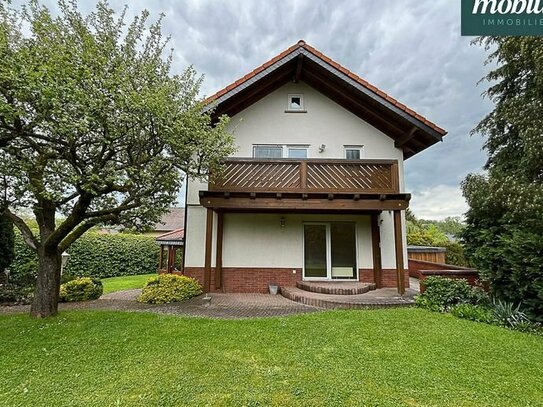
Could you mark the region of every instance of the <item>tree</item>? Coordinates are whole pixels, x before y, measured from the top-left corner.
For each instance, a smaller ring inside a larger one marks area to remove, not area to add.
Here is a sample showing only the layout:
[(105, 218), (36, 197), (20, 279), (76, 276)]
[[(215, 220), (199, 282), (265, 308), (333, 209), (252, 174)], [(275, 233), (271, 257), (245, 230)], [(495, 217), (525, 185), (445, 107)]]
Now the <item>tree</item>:
[(0, 273), (3, 273), (5, 269), (10, 266), (15, 256), (14, 246), (15, 244), (15, 237), (14, 232), (13, 225), (9, 217), (4, 214), (0, 210)]
[(465, 225), (459, 216), (455, 216), (453, 217), (447, 217), (442, 220), (431, 220), (421, 219), (420, 222), (426, 225), (434, 225), (440, 231), (445, 234), (449, 237), (456, 238), (460, 237)]
[(470, 174), (463, 182), (462, 187), (469, 206), (466, 216), (467, 225), (463, 235), (467, 253), (473, 263), (487, 280), (494, 295), (505, 300), (522, 304), (533, 318), (543, 319), (543, 37), (482, 37), (475, 42), (484, 45), (486, 51), (491, 51), (487, 62), (496, 65), (483, 79), (491, 84), (484, 95), (494, 102), (494, 109), (478, 125), (473, 132), (482, 134), (485, 138), (484, 148), (488, 155), (484, 174)]
[[(54, 18), (47, 9), (32, 1), (20, 12), (0, 4), (0, 174), (7, 179), (5, 212), (21, 232), (27, 243), (39, 256), (38, 274), (31, 314), (40, 318), (57, 313), (61, 255), (76, 240), (96, 224), (119, 224), (140, 228), (156, 221), (175, 200), (184, 176), (201, 177), (220, 167), (220, 160), (233, 152), (233, 138), (225, 131), (226, 117), (213, 124), (197, 99), (201, 80), (190, 67), (180, 75), (170, 75), (172, 56), (163, 57), (167, 43), (161, 36), (161, 19), (148, 25), (148, 13), (144, 12), (127, 24), (124, 11), (118, 18), (103, 0), (89, 16), (80, 15), (76, 3), (59, 0), (59, 17)], [(31, 208), (40, 231), (35, 235), (16, 212), (21, 208)], [(55, 225), (55, 215), (63, 215), (63, 220)]]

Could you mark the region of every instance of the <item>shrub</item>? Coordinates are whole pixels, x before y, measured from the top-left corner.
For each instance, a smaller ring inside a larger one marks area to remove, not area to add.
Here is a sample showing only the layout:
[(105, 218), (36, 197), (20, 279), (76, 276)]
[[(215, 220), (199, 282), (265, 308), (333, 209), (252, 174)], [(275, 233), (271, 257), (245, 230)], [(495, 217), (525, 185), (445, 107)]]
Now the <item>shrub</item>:
[(102, 295), (103, 291), (102, 283), (99, 279), (87, 277), (75, 279), (61, 285), (60, 290), (60, 301), (65, 302), (71, 302), (93, 300), (98, 298)]
[(519, 321), (514, 327), (513, 329), (517, 331), (522, 332), (543, 336), (543, 327), (540, 323), (528, 321)]
[(140, 302), (159, 304), (183, 301), (201, 294), (202, 292), (202, 288), (196, 279), (172, 274), (162, 274), (155, 277), (151, 277), (146, 283), (138, 300)]
[(537, 219), (539, 223), (527, 226), (504, 226), (500, 224), (490, 226), (486, 223), (482, 224), (470, 222), (464, 234), (466, 252), (473, 266), (478, 269), (483, 279), (488, 282), (491, 294), (497, 298), (506, 301), (516, 303), (522, 302), (526, 314), (533, 320), (543, 322), (543, 228), (540, 221), (540, 214), (531, 216), (525, 216), (526, 219)]
[(461, 243), (455, 242), (449, 242), (444, 245), (446, 249), (445, 261), (447, 265), (448, 264), (463, 267), (469, 267), (469, 264), (464, 254), (464, 248)]
[(32, 286), (22, 287), (12, 284), (5, 284), (0, 286), (0, 303), (19, 304), (27, 304), (31, 303), (33, 296), (33, 290)]
[(497, 324), (508, 327), (513, 328), (520, 324), (530, 322), (528, 318), (525, 313), (520, 310), (520, 303), (516, 306), (512, 303), (499, 300), (493, 300), (493, 308), (492, 310), (494, 318)]
[(491, 323), (494, 321), (492, 310), (485, 306), (480, 305), (476, 305), (464, 303), (457, 306), (452, 309), (451, 313), (455, 316), (459, 318), (466, 319), (478, 322)]
[(488, 303), (488, 296), (479, 288), (470, 286), (466, 280), (460, 279), (452, 279), (432, 276), (421, 281), (425, 288), (424, 292), (415, 298), (416, 305), (433, 311), (442, 312), (446, 312), (450, 310), (454, 307), (460, 304), (464, 304), (483, 305)]

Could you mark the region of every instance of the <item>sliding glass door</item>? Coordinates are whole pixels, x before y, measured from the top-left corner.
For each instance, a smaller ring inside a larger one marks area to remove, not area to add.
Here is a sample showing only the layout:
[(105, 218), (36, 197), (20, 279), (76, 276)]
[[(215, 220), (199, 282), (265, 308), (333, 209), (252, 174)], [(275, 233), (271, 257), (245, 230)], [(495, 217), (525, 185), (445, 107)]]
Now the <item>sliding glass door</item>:
[(357, 279), (356, 250), (356, 230), (355, 223), (349, 222), (334, 222), (332, 223), (310, 223), (304, 224), (304, 278), (309, 279), (348, 280)]
[(327, 278), (328, 272), (327, 257), (327, 225), (323, 224), (306, 224), (304, 227), (304, 269), (306, 278), (323, 279)]

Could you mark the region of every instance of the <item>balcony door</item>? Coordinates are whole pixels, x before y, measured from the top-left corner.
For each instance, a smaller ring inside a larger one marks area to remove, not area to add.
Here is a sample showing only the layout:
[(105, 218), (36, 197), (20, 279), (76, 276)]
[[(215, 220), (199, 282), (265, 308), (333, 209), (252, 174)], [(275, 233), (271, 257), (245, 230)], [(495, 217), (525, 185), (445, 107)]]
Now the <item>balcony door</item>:
[(356, 232), (355, 223), (349, 222), (334, 222), (330, 223), (304, 223), (304, 280), (357, 280), (356, 252)]

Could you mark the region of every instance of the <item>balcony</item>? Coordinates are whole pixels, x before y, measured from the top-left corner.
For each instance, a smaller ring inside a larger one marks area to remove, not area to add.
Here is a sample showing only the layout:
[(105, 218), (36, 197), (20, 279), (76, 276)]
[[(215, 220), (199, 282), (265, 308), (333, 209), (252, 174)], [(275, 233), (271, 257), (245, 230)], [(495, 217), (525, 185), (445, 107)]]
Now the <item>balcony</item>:
[(266, 159), (232, 158), (225, 161), (223, 171), (210, 179), (207, 191), (200, 191), (200, 202), (202, 206), (218, 211), (236, 211), (275, 212), (280, 211), (303, 212), (372, 212), (386, 210), (402, 210), (407, 208), (410, 194), (400, 193), (398, 167), (398, 162), (394, 160), (294, 159)]
[(286, 193), (308, 193), (389, 194), (399, 193), (398, 163), (394, 160), (359, 160), (325, 159), (296, 160), (292, 159), (267, 159), (226, 159), (223, 173), (209, 183), (209, 191), (234, 193), (239, 192)]

